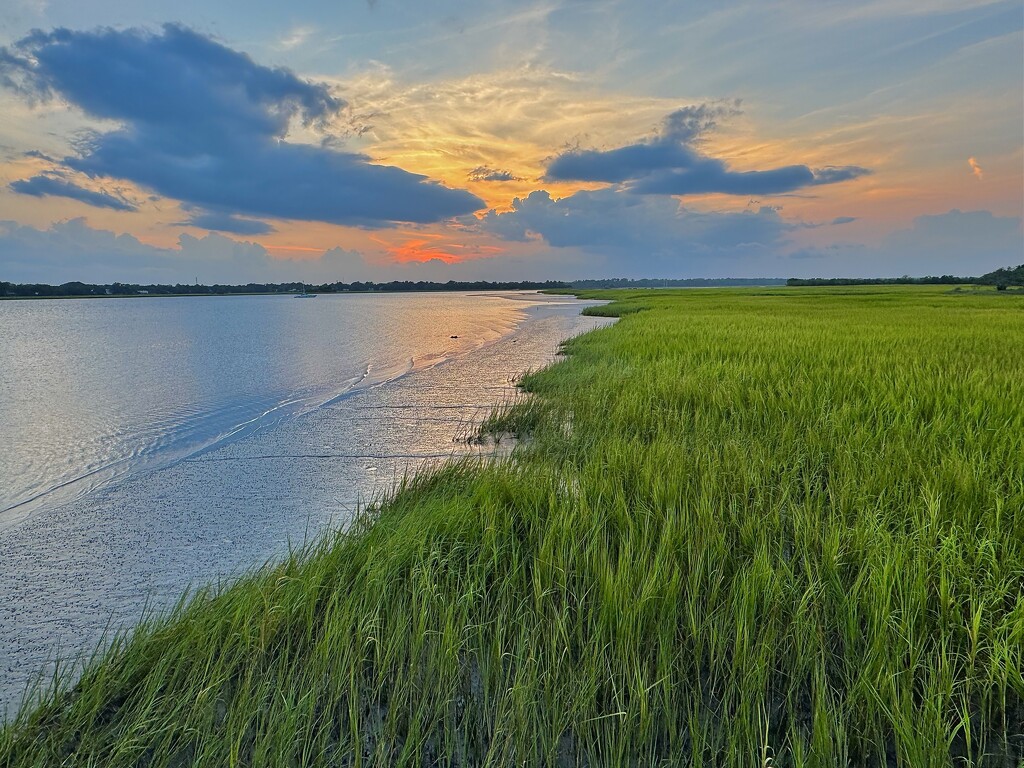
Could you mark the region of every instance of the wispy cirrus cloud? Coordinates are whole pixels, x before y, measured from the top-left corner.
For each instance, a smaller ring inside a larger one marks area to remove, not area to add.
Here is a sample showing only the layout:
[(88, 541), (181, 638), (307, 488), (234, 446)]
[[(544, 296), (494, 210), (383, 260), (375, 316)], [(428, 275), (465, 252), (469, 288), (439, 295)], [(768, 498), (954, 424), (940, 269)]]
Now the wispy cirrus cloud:
[(277, 41), (276, 47), (282, 50), (292, 50), (300, 47), (308, 42), (317, 31), (315, 27), (311, 26), (296, 26), (291, 29)]
[[(524, 196), (535, 190), (553, 153), (571, 143), (619, 141), (661, 117), (677, 103), (673, 100), (640, 95), (604, 92), (586, 74), (558, 71), (531, 64), (428, 82), (408, 82), (384, 65), (376, 66), (337, 82), (337, 86), (351, 98), (352, 106), (335, 130), (351, 132), (378, 162), (394, 163), (453, 185), (465, 184), (492, 207), (506, 208), (513, 196)], [(570, 194), (585, 184), (550, 182), (546, 187), (554, 194)]]
[(394, 166), (375, 165), (364, 155), (287, 141), (290, 126), (297, 122), (314, 129), (337, 117), (347, 104), (326, 85), (304, 80), (285, 69), (261, 66), (245, 55), (185, 27), (166, 24), (158, 35), (144, 30), (36, 31), (9, 48), (0, 50), (0, 81), (32, 100), (64, 99), (92, 117), (116, 121), (122, 127), (97, 133), (82, 144), (78, 153), (61, 159), (60, 166), (97, 178), (123, 179), (185, 204), (233, 215), (312, 221), (367, 227), (389, 226), (395, 222), (430, 223), (483, 208), (483, 201), (466, 191), (448, 188)]

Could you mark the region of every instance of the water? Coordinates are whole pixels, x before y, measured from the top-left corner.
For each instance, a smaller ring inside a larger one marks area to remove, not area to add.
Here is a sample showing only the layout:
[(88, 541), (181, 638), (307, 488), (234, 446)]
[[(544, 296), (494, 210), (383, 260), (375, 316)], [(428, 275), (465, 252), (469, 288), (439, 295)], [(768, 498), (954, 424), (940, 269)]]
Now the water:
[(357, 504), (386, 492), (404, 475), (451, 456), (478, 450), (458, 439), (495, 404), (510, 395), (510, 377), (551, 361), (559, 341), (602, 322), (577, 315), (583, 303), (533, 294), (446, 294), (322, 295), (314, 300), (266, 297), (0, 302), (0, 715), (19, 701), (27, 684), (59, 652), (67, 657), (94, 648), (105, 626), (130, 626), (148, 605), (159, 607), (174, 601), (186, 587), (225, 578), (282, 553), (325, 527), (344, 524)]
[(491, 296), (403, 294), (356, 294), (297, 301), (288, 296), (0, 302), (0, 527), (39, 507), (75, 498), (125, 474), (163, 465), (228, 439), (320, 406), (331, 399), (495, 339), (518, 322), (526, 302)]

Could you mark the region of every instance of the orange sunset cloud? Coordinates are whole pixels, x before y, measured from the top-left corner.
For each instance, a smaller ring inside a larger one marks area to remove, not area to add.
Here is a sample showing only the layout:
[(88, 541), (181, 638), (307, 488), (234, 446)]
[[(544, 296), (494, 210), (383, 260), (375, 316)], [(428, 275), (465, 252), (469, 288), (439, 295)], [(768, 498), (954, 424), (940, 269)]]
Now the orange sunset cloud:
[(376, 237), (369, 238), (384, 247), (385, 252), (397, 263), (422, 263), (436, 259), (450, 265), (471, 259), (496, 255), (504, 251), (501, 247), (480, 245), (472, 246), (450, 242), (444, 243), (438, 241), (446, 239), (441, 235), (425, 233), (414, 238), (407, 239), (397, 244), (391, 243)]

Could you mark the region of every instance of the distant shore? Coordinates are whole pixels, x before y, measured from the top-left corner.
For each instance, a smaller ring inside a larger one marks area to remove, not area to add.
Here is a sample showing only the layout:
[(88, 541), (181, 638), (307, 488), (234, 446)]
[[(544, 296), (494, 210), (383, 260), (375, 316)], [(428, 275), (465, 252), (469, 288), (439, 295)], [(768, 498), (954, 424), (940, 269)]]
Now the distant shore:
[(582, 290), (620, 288), (719, 287), (745, 287), (783, 285), (786, 281), (781, 278), (723, 278), (695, 278), (691, 279), (647, 279), (635, 280), (621, 279), (562, 281), (450, 281), (442, 283), (426, 281), (356, 282), (350, 283), (336, 282), (317, 285), (296, 282), (272, 284), (251, 283), (234, 285), (222, 284), (127, 284), (123, 283), (95, 284), (72, 282), (57, 285), (29, 283), (18, 284), (0, 281), (0, 299), (75, 298), (117, 298), (246, 295), (286, 295), (303, 293), (328, 294), (494, 291), (529, 291)]
[(864, 285), (910, 285), (991, 286), (1001, 291), (1024, 286), (1024, 265), (998, 269), (977, 277), (947, 275), (916, 277), (909, 276), (873, 278), (772, 278), (586, 279), (566, 281), (449, 281), (445, 282), (417, 281), (366, 282), (309, 284), (299, 282), (228, 284), (129, 284), (123, 283), (93, 284), (74, 281), (57, 285), (38, 283), (14, 283), (0, 281), (0, 299), (73, 298), (115, 298), (243, 295), (336, 294), (387, 292), (521, 291), (572, 292), (603, 289), (730, 287), (834, 287)]

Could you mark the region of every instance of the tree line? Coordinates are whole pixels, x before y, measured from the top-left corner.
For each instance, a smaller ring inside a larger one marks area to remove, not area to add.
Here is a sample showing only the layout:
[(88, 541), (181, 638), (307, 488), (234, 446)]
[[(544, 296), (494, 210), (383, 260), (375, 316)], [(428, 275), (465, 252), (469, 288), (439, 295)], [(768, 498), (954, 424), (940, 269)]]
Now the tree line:
[(622, 278), (613, 279), (564, 281), (451, 281), (443, 282), (417, 281), (366, 282), (309, 284), (297, 282), (279, 283), (213, 284), (145, 284), (123, 283), (93, 284), (76, 281), (55, 285), (36, 283), (19, 284), (0, 281), (0, 297), (88, 297), (107, 296), (273, 294), (295, 293), (304, 290), (314, 293), (415, 292), (512, 290), (533, 290), (625, 288), (692, 287), (782, 285), (785, 281), (781, 278), (750, 279), (740, 278), (647, 279), (634, 280)]
[(394, 281), (386, 283), (362, 282), (344, 283), (338, 282), (316, 285), (297, 282), (281, 283), (212, 284), (138, 284), (117, 282), (106, 284), (90, 284), (77, 281), (56, 285), (34, 283), (18, 284), (0, 281), (0, 296), (13, 297), (68, 297), (174, 295), (288, 294), (304, 290), (315, 293), (445, 291), (500, 290), (535, 290), (569, 288), (570, 284), (558, 281), (533, 282), (449, 281), (445, 283), (421, 281)]
[(948, 275), (919, 277), (904, 276), (893, 278), (791, 278), (785, 282), (790, 286), (829, 286), (927, 284), (948, 284), (957, 285), (961, 284), (990, 285), (1002, 290), (1010, 286), (1024, 286), (1024, 264), (1013, 267), (1001, 268), (977, 277), (968, 277)]
[(905, 284), (962, 284), (993, 285), (1000, 289), (1010, 286), (1024, 286), (1024, 264), (1014, 267), (1001, 268), (980, 277), (942, 276), (878, 278), (774, 278), (592, 279), (565, 281), (450, 281), (444, 282), (418, 281), (394, 281), (383, 283), (355, 281), (351, 283), (335, 282), (316, 285), (298, 282), (229, 284), (141, 284), (116, 282), (104, 284), (93, 284), (76, 281), (55, 285), (40, 283), (16, 283), (0, 281), (0, 297), (19, 298), (125, 296), (268, 294), (288, 294), (304, 290), (315, 293), (418, 292), (578, 289), (582, 290), (636, 288), (758, 286), (788, 285), (794, 286), (896, 285)]
[(699, 278), (677, 279), (643, 279), (633, 280), (621, 278), (613, 279), (595, 279), (570, 281), (569, 286), (578, 289), (647, 288), (680, 287), (724, 287), (761, 286), (782, 285), (786, 282), (784, 278)]

